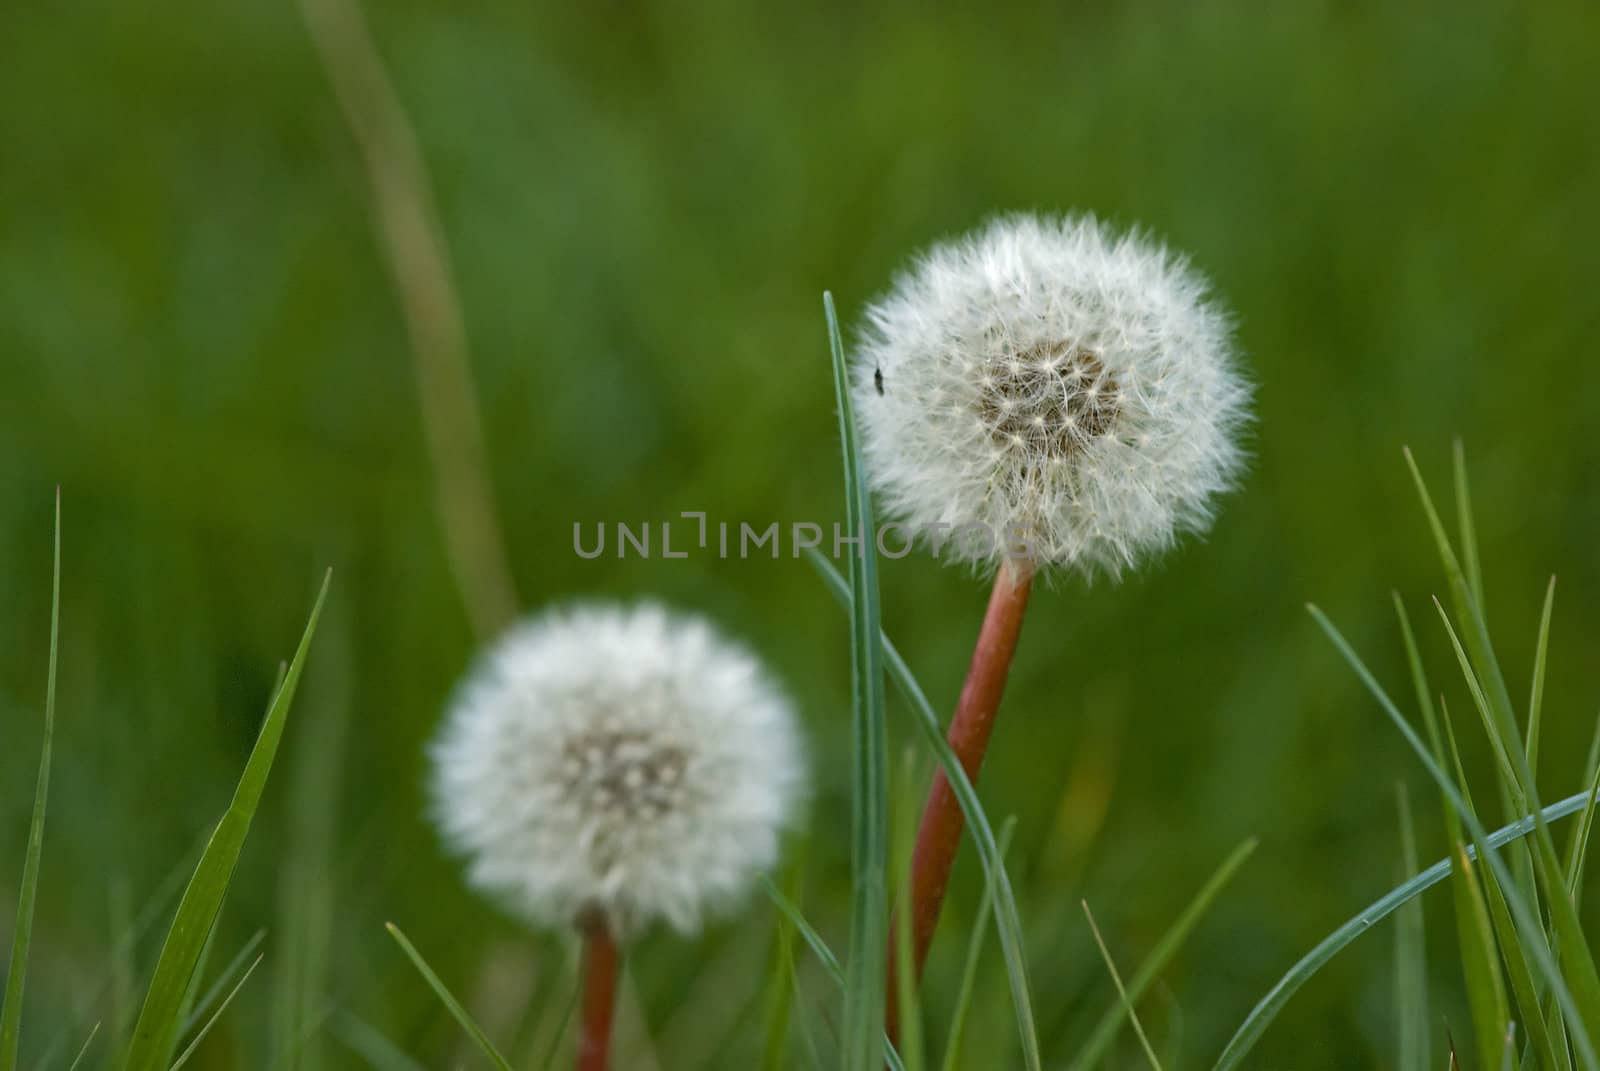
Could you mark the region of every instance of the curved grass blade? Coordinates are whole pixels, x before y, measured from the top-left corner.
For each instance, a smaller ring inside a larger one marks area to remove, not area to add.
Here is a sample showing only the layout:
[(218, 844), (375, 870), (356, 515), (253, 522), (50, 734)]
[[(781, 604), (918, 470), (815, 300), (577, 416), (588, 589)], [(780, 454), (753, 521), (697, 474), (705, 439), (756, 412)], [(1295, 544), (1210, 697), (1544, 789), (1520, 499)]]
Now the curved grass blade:
[(1087, 900), (1083, 900), (1081, 904), (1089, 926), (1109, 972), (1122, 1004), (1145, 1053), (1154, 1071), (1163, 1071), (1160, 1061), (1151, 1045), (1133, 1004), (1117, 970), (1113, 959), (1095, 922)]
[[(1237, 1067), (1291, 995), (1339, 951), (1367, 929), (1427, 887), (1443, 879), (1450, 870), (1449, 861), (1443, 861), (1384, 896), (1325, 939), (1289, 971), (1254, 1008), (1223, 1051), (1215, 1067), (1219, 1071)], [(1481, 837), (1490, 850), (1527, 834), (1541, 822), (1574, 813), (1584, 804), (1585, 795), (1574, 796), (1540, 814), (1528, 816), (1492, 835), (1483, 835), (1483, 830), (1446, 774), (1428, 754), (1427, 749), (1364, 664), (1330, 621), (1315, 606), (1309, 608), (1314, 618), (1394, 724), (1470, 830)], [(1500, 881), (1517, 926), (1564, 1012), (1576, 1020), (1576, 1007), (1542, 937), (1542, 929), (1523, 901), (1510, 890), (1510, 873), (1492, 850), (1485, 861)], [(1572, 1022), (1572, 1034), (1587, 1067), (1598, 1065), (1589, 1035), (1580, 1022)]]
[(264, 954), (258, 954), (256, 958), (221, 1002), (213, 1014), (209, 1017), (193, 1039), (172, 1065), (170, 1071), (178, 1071), (190, 1058), (221, 1017), (264, 958)]
[(386, 929), (411, 961), (444, 1005), (486, 1057), (500, 1071), (512, 1071), (511, 1067), (480, 1027), (427, 963), (420, 953), (399, 928), (392, 923), (386, 923)]
[[(1253, 854), (1259, 842), (1253, 836), (1236, 847), (1206, 882), (1180, 915), (1162, 936), (1127, 984), (1131, 1001), (1137, 1002), (1166, 968), (1186, 941), (1201, 918), (1246, 860)], [(1106, 1011), (1069, 1066), (1074, 1071), (1084, 1071), (1101, 1066), (1126, 1017), (1124, 1005), (1119, 1001)]]
[[(886, 634), (882, 638), (883, 652), (890, 676), (915, 713), (914, 723), (935, 755), (961, 807), (994, 897), (996, 928), (1006, 966), (1026, 1067), (1031, 1071), (1039, 1071), (1042, 1065), (1026, 967), (1021, 924), (1014, 891), (1005, 870), (995, 833), (973, 785), (946, 738), (940, 720), (910, 668)], [(830, 562), (811, 548), (807, 557), (843, 606), (850, 608), (851, 593), (847, 584)]]
[(305, 630), (284, 679), (270, 707), (229, 806), (212, 835), (183, 896), (161, 952), (135, 1028), (126, 1063), (127, 1071), (163, 1071), (180, 1025), (182, 1005), (201, 952), (225, 894), (266, 784), (329, 586), (331, 570), (325, 576)]
[(863, 472), (838, 321), (831, 294), (823, 294), (838, 409), (849, 533), (861, 540), (850, 560), (853, 705), (852, 908), (842, 1036), (844, 1071), (877, 1071), (882, 1064), (888, 939), (887, 878), (888, 855), (887, 748), (878, 579), (875, 541), (868, 529), (873, 515)]
[(59, 487), (56, 492), (51, 617), (44, 728), (38, 777), (25, 857), (3, 1004), (0, 1008), (0, 1071), (15, 1071), (19, 1051), (21, 1014), (42, 850), (42, 842), (46, 813), (54, 727), (59, 627), (61, 498)]
[[(942, 1065), (943, 1071), (957, 1071), (970, 1007), (975, 990), (978, 968), (989, 930), (990, 917), (993, 909), (993, 888), (986, 883), (973, 921), (966, 960), (947, 1034)], [(1015, 816), (1005, 819), (1000, 831), (998, 845), (1002, 860), (1007, 852), (1016, 824)]]

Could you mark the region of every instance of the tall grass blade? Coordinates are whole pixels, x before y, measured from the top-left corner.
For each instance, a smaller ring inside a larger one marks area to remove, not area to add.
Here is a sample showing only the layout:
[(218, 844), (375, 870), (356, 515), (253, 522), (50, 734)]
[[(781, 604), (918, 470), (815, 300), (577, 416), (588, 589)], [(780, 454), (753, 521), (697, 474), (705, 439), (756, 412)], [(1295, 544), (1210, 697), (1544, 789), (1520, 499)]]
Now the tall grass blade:
[[(1225, 1048), (1215, 1067), (1220, 1071), (1237, 1067), (1288, 999), (1334, 955), (1371, 926), (1424, 889), (1442, 879), (1451, 869), (1446, 860), (1386, 895), (1325, 939), (1289, 971), (1252, 1010)], [(1483, 832), (1449, 778), (1436, 762), (1353, 649), (1320, 610), (1308, 607), (1315, 619), (1399, 731), (1465, 823), (1476, 835)], [(1507, 902), (1522, 938), (1535, 952), (1534, 960), (1569, 1016), (1576, 1007), (1543, 940), (1538, 920), (1520, 898), (1507, 891)], [(1490, 851), (1485, 861), (1505, 888), (1510, 874), (1492, 849), (1527, 833), (1544, 821), (1576, 812), (1582, 805), (1585, 796), (1577, 795), (1543, 813), (1522, 819), (1483, 839)], [(1575, 1022), (1572, 1034), (1587, 1067), (1598, 1066), (1588, 1031)]]
[(1081, 904), (1089, 926), (1123, 1006), (1144, 1051), (1154, 1071), (1162, 1071), (1162, 1065), (1151, 1044), (1139, 1018), (1101, 933), (1095, 922), (1087, 901), (1083, 900)]
[[(1600, 1035), (1600, 976), (1573, 904), (1566, 892), (1563, 870), (1555, 852), (1553, 838), (1538, 811), (1534, 809), (1535, 827), (1533, 859), (1535, 873), (1549, 907), (1549, 919), (1566, 977), (1570, 982), (1577, 1012), (1583, 1016), (1584, 1031), (1590, 1036)], [(1520, 808), (1535, 809), (1538, 803), (1526, 757), (1515, 738), (1515, 726), (1510, 725), (1506, 747), (1515, 764), (1513, 776), (1520, 782), (1510, 787)], [(1476, 674), (1441, 605), (1439, 610), (1475, 702), (1483, 703), (1484, 694)]]
[[(1428, 1055), (1428, 1003), (1425, 937), (1425, 921), (1420, 899), (1398, 910), (1396, 922), (1396, 1003), (1398, 1024), (1397, 1067), (1400, 1071), (1430, 1071)], [(1397, 803), (1401, 841), (1401, 875), (1415, 873), (1419, 867), (1414, 826), (1409, 799), (1403, 781), (1397, 785)]]
[(511, 1067), (479, 1026), (399, 928), (392, 923), (386, 923), (386, 929), (410, 960), (439, 999), (492, 1065), (500, 1071), (511, 1071)]
[[(993, 905), (993, 889), (986, 884), (973, 920), (966, 959), (947, 1033), (941, 1071), (958, 1071), (966, 1025), (976, 987), (978, 969), (986, 942)], [(1003, 860), (1007, 851), (1017, 821), (1012, 816), (1003, 823), (999, 836), (999, 848)]]
[(1486, 607), (1475, 525), (1471, 505), (1463, 443), (1459, 438), (1453, 442), (1452, 463), (1459, 532), (1463, 551), (1465, 578), (1481, 611)]
[[(1133, 1002), (1138, 1002), (1164, 971), (1185, 943), (1199, 921), (1247, 859), (1252, 855), (1259, 843), (1255, 838), (1249, 838), (1236, 847), (1205, 883), (1162, 937), (1128, 982), (1128, 995)], [(1126, 1017), (1125, 1005), (1120, 1001), (1109, 1007), (1078, 1051), (1069, 1067), (1074, 1071), (1089, 1071), (1102, 1065)]]
[(1548, 584), (1542, 612), (1537, 642), (1529, 705), (1526, 746), (1529, 766), (1537, 772), (1542, 707), (1546, 672), (1549, 632), (1555, 591), (1556, 579), (1553, 575)]
[(1588, 786), (1588, 799), (1579, 824), (1573, 830), (1567, 849), (1565, 868), (1569, 893), (1576, 907), (1580, 902), (1583, 885), (1582, 875), (1596, 810), (1596, 801), (1600, 796), (1600, 720), (1597, 720), (1596, 729), (1591, 744), (1585, 768), (1585, 782)]
[(869, 493), (864, 478), (851, 401), (848, 373), (832, 294), (823, 294), (838, 408), (849, 533), (861, 540), (850, 560), (853, 714), (852, 867), (852, 912), (844, 1001), (844, 1022), (841, 1041), (844, 1071), (877, 1071), (882, 1064), (888, 939), (887, 926), (888, 805), (887, 744), (877, 561)]
[(59, 487), (56, 493), (50, 636), (44, 725), (39, 770), (25, 856), (3, 1004), (0, 1008), (0, 1071), (15, 1071), (19, 1052), (21, 1013), (42, 853), (42, 843), (46, 813), (54, 726), (59, 629), (61, 498)]
[[(962, 809), (994, 899), (996, 929), (1006, 967), (1026, 1067), (1031, 1071), (1039, 1071), (1042, 1064), (1027, 974), (1021, 923), (1014, 890), (1006, 872), (993, 828), (972, 783), (945, 736), (939, 717), (901, 654), (886, 635), (882, 639), (884, 657), (892, 680), (914, 713), (914, 724), (935, 756)], [(808, 559), (844, 607), (850, 608), (851, 592), (845, 580), (826, 558), (809, 548)]]
[(331, 572), (325, 576), (302, 638), (284, 680), (271, 705), (230, 804), (211, 837), (182, 898), (163, 947), (134, 1031), (126, 1063), (127, 1071), (164, 1071), (181, 1020), (182, 1004), (204, 944), (225, 895), (268, 778), (331, 580)]
[(257, 957), (203, 1025), (190, 1043), (172, 1064), (170, 1071), (178, 1071), (191, 1057), (263, 960), (265, 954), (261, 954)]

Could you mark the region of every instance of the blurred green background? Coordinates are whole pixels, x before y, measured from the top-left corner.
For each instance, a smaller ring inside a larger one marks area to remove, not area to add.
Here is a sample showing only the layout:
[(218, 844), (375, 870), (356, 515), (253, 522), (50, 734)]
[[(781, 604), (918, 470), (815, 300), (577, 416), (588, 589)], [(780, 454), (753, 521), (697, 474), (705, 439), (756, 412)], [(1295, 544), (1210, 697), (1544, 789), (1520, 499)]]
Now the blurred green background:
[[(1004, 209), (1085, 210), (1148, 226), (1194, 258), (1232, 308), (1260, 401), (1252, 472), (1211, 533), (1119, 585), (1064, 582), (1037, 594), (982, 787), (992, 814), (1019, 816), (1014, 856), (1047, 1064), (1061, 1066), (1113, 995), (1077, 905), (1086, 896), (1128, 971), (1223, 856), (1250, 834), (1262, 845), (1147, 1005), (1151, 1029), (1200, 1067), (1290, 962), (1397, 878), (1396, 782), (1410, 785), (1427, 857), (1443, 855), (1435, 793), (1302, 608), (1321, 603), (1399, 695), (1407, 693), (1388, 590), (1406, 596), (1453, 708), (1470, 711), (1425, 598), (1443, 585), (1399, 452), (1408, 442), (1444, 497), (1452, 436), (1467, 442), (1493, 628), (1516, 695), (1525, 693), (1544, 582), (1559, 572), (1543, 754), (1547, 797), (1574, 791), (1597, 706), (1600, 499), (1599, 128), (1594, 107), (1600, 16), (1591, 4), (1120, 4), (1053, 12), (1006, 8), (534, 5), (478, 2), (373, 8), (372, 26), (431, 166), (467, 321), (496, 498), (523, 603), (648, 592), (711, 614), (762, 650), (802, 700), (817, 773), (809, 836), (796, 842), (808, 913), (842, 950), (848, 879), (847, 621), (803, 562), (575, 558), (573, 521), (660, 521), (699, 508), (717, 521), (830, 520), (843, 512), (820, 291), (832, 288), (849, 325), (914, 250)], [(0, 16), (0, 936), (8, 932), (31, 802), (45, 684), (52, 487), (65, 489), (63, 632), (57, 755), (23, 1039), (24, 1063), (65, 1059), (95, 1020), (114, 1032), (155, 953), (150, 937), (121, 957), (112, 944), (225, 807), (280, 660), (291, 652), (324, 566), (336, 568), (332, 597), (272, 785), (230, 897), (216, 964), (264, 925), (267, 959), (195, 1066), (359, 1066), (341, 1039), (370, 1023), (430, 1067), (472, 1062), (456, 1029), (381, 928), (396, 920), (525, 1066), (565, 1007), (571, 962), (561, 940), (528, 934), (468, 892), (425, 821), (423, 747), (475, 646), (436, 524), (411, 359), (355, 146), (293, 4), (52, 5), (25, 0)], [(760, 899), (698, 943), (657, 933), (635, 951), (624, 1044), (648, 1031), (660, 1068), (754, 1067), (773, 915)], [(1392, 929), (1384, 925), (1353, 946), (1298, 996), (1255, 1053), (1254, 1067), (1382, 1066), (1393, 1052)], [(941, 710), (953, 704), (987, 591), (970, 576), (918, 556), (884, 565), (886, 623)], [(966, 851), (930, 971), (929, 1015), (949, 1009), (979, 883)], [(1447, 892), (1427, 897), (1437, 1031), (1466, 1035)], [(991, 947), (972, 1033), (973, 1067), (1017, 1060), (1003, 974)], [(808, 968), (800, 1002), (812, 1010), (833, 996)]]

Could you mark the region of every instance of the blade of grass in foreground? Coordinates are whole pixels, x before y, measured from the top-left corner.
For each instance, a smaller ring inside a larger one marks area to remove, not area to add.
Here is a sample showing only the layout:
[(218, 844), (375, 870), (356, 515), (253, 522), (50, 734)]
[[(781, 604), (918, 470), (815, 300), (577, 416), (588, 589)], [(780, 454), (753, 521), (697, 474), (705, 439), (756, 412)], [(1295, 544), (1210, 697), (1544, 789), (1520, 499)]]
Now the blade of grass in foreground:
[[(1339, 952), (1405, 903), (1446, 878), (1453, 870), (1449, 859), (1439, 861), (1379, 898), (1326, 937), (1291, 968), (1256, 1006), (1236, 1033), (1214, 1067), (1215, 1071), (1238, 1067), (1255, 1043), (1293, 995)], [(1490, 833), (1485, 841), (1490, 848), (1497, 848), (1529, 834), (1535, 826), (1530, 815)], [(1579, 812), (1587, 803), (1588, 793), (1580, 793), (1545, 807), (1543, 817), (1548, 821), (1555, 821)], [(1467, 848), (1468, 855), (1476, 856), (1475, 849)]]
[[(1290, 996), (1332, 956), (1370, 926), (1447, 873), (1450, 865), (1446, 861), (1431, 869), (1432, 879), (1418, 886), (1417, 878), (1389, 894), (1314, 948), (1258, 1003), (1227, 1045), (1216, 1066), (1217, 1071), (1237, 1067)], [(1473, 836), (1491, 849), (1504, 842), (1486, 834), (1450, 779), (1350, 645), (1320, 610), (1310, 605), (1311, 614), (1416, 755)], [(1540, 922), (1513, 887), (1509, 870), (1492, 850), (1483, 860), (1499, 882), (1522, 939), (1570, 1022), (1573, 1039), (1587, 1068), (1600, 1066), (1588, 1033), (1577, 1014), (1577, 1007), (1545, 942)], [(1580, 794), (1563, 803), (1571, 809), (1536, 813), (1506, 828), (1521, 830), (1505, 841), (1537, 828), (1547, 833), (1544, 824), (1549, 818), (1573, 812), (1585, 799)]]
[[(995, 833), (973, 785), (946, 738), (937, 714), (905, 661), (886, 634), (882, 638), (883, 653), (890, 675), (915, 714), (914, 723), (939, 762), (966, 818), (967, 827), (978, 850), (987, 881), (994, 896), (997, 933), (1006, 965), (1025, 1063), (1029, 1071), (1040, 1071), (1041, 1061), (1027, 975), (1020, 918), (1013, 888), (1006, 873)], [(826, 558), (808, 547), (808, 559), (846, 610), (851, 606), (851, 592), (844, 579)]]
[(268, 712), (229, 807), (211, 837), (182, 898), (158, 961), (134, 1031), (126, 1063), (127, 1071), (163, 1071), (179, 1027), (183, 1001), (203, 947), (228, 886), (265, 787), (331, 580), (331, 571), (326, 574), (299, 645)]
[[(1259, 844), (1253, 836), (1236, 847), (1206, 882), (1173, 924), (1162, 936), (1150, 954), (1135, 972), (1128, 984), (1128, 995), (1135, 1004), (1166, 968), (1185, 942), (1202, 916)], [(1069, 1066), (1074, 1071), (1084, 1071), (1101, 1066), (1126, 1016), (1126, 1009), (1120, 1000), (1107, 1010)]]
[(444, 1005), (486, 1057), (500, 1071), (511, 1071), (511, 1067), (480, 1027), (432, 969), (420, 953), (399, 928), (392, 923), (386, 923), (386, 929), (408, 957)]
[(838, 409), (849, 533), (860, 540), (850, 562), (853, 703), (852, 906), (849, 953), (845, 983), (841, 1062), (845, 1071), (878, 1071), (883, 1061), (883, 1034), (886, 998), (888, 821), (887, 804), (887, 748), (878, 577), (870, 498), (865, 484), (838, 321), (831, 294), (823, 294)]
[(60, 591), (60, 488), (56, 493), (51, 615), (44, 728), (38, 777), (25, 859), (3, 1004), (0, 1008), (0, 1071), (15, 1071), (19, 1050), (21, 1012), (42, 851), (42, 842), (47, 803), (55, 711)]

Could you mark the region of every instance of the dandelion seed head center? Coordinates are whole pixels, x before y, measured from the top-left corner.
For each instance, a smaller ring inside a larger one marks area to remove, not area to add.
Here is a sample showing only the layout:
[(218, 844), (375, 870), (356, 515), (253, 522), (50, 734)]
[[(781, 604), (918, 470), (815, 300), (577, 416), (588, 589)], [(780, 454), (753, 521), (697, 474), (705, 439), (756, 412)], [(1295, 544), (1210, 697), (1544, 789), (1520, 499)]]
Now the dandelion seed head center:
[(654, 821), (683, 808), (685, 798), (684, 775), (688, 757), (684, 749), (640, 730), (596, 730), (580, 732), (565, 740), (562, 751), (561, 782), (564, 795), (592, 817)]
[(1061, 341), (1036, 344), (992, 362), (979, 384), (975, 410), (980, 425), (996, 445), (1038, 453), (1053, 461), (1076, 454), (1112, 429), (1121, 411), (1120, 383), (1091, 350)]

